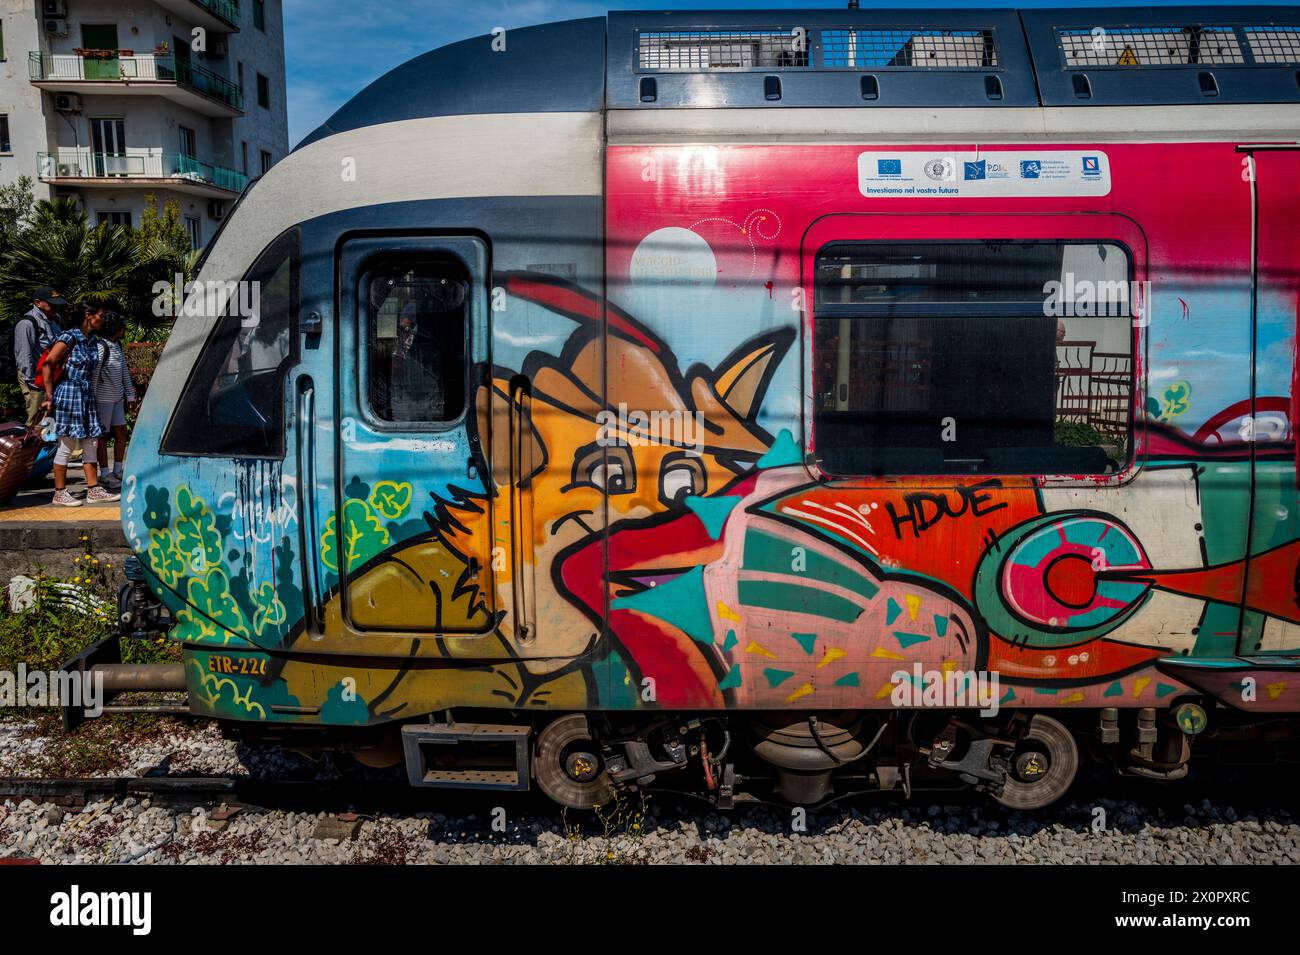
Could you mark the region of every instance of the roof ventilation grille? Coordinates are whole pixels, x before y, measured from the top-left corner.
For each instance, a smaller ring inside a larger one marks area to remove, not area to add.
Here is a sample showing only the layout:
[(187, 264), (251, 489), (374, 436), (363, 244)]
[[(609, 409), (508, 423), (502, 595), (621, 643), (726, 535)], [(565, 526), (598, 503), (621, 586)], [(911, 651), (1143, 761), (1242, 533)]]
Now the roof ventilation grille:
[(1270, 26), (1266, 27), (1244, 27), (1244, 32), (1249, 49), (1257, 63), (1282, 64), (1300, 64), (1300, 26)]
[(829, 29), (821, 31), (824, 67), (855, 69), (916, 68), (971, 69), (998, 67), (997, 51), (992, 30)]
[(642, 31), (637, 34), (638, 66), (641, 70), (781, 69), (808, 67), (808, 31), (799, 27), (786, 30), (687, 31)]
[(1133, 68), (1196, 64), (1222, 66), (1244, 64), (1245, 60), (1235, 28), (1228, 26), (1162, 26), (1158, 27), (1096, 27), (1089, 29), (1063, 29), (1056, 31), (1066, 67), (1075, 69), (1105, 67)]

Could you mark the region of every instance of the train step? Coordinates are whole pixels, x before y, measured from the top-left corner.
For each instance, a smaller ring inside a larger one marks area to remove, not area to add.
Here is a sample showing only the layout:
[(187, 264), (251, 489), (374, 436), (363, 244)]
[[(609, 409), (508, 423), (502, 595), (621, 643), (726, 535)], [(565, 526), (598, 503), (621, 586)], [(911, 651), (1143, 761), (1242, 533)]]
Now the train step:
[(527, 791), (530, 785), (530, 726), (477, 723), (408, 724), (402, 727), (402, 738), (409, 783), (417, 787), (506, 791)]

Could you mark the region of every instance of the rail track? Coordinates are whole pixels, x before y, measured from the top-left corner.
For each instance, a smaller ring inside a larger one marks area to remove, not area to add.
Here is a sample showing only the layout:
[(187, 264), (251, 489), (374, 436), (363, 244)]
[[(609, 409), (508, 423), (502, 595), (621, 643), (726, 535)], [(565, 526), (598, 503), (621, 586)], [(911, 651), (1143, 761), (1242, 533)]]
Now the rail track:
[[(148, 799), (154, 804), (178, 807), (221, 805), (254, 809), (326, 812), (473, 812), (500, 805), (541, 815), (554, 815), (559, 811), (537, 791), (518, 793), (487, 793), (447, 790), (434, 792), (410, 787), (404, 779), (301, 779), (238, 775), (186, 776), (160, 775), (107, 777), (0, 777), (0, 802), (28, 800), (74, 808), (105, 800)], [(1229, 803), (1241, 809), (1264, 808), (1300, 811), (1300, 766), (1289, 764), (1229, 766), (1207, 759), (1183, 782), (1152, 786), (1148, 780), (1116, 776), (1099, 766), (1084, 772), (1059, 806), (1040, 811), (1049, 817), (1062, 806), (1129, 800), (1151, 808), (1177, 812), (1190, 803)], [(902, 791), (842, 794), (810, 811), (848, 810), (854, 806), (890, 804), (906, 806), (986, 804), (990, 813), (1009, 813), (970, 788), (914, 788), (909, 799)], [(649, 793), (656, 804), (685, 816), (716, 810), (700, 797), (667, 789), (655, 789)], [(738, 804), (734, 812), (763, 807), (788, 810), (784, 804), (754, 801)]]

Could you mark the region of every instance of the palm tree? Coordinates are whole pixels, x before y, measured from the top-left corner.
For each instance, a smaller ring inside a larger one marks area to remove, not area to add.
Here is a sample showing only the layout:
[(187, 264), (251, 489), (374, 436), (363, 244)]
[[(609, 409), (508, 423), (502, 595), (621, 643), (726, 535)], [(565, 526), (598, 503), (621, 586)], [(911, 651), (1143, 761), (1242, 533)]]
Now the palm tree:
[(137, 254), (129, 233), (124, 229), (112, 227), (89, 228), (85, 214), (67, 199), (38, 202), (30, 227), (23, 231), (12, 244), (0, 271), (0, 317), (6, 318), (21, 314), (30, 308), (31, 291), (42, 285), (52, 285), (72, 301), (98, 304), (126, 299), (137, 265)]
[(29, 309), (32, 290), (43, 285), (53, 286), (71, 301), (89, 304), (113, 304), (139, 329), (154, 330), (166, 320), (152, 313), (153, 287), (158, 280), (171, 282), (177, 272), (190, 279), (197, 258), (185, 242), (178, 246), (175, 230), (167, 229), (165, 216), (162, 226), (136, 232), (124, 227), (105, 224), (90, 228), (85, 212), (72, 200), (62, 198), (37, 202), (27, 227), (12, 239), (0, 267), (0, 321), (20, 316)]

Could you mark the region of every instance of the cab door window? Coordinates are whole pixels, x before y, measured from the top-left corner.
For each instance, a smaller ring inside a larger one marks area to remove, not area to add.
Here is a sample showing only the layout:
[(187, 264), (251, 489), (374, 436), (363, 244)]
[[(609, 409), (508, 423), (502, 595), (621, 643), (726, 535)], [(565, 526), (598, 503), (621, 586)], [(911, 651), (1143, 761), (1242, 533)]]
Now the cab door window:
[(367, 390), (370, 411), (379, 422), (441, 424), (459, 420), (465, 408), (465, 367), (468, 314), (469, 279), (460, 261), (451, 258), (380, 265), (369, 273), (366, 299), (369, 311), (366, 324)]

